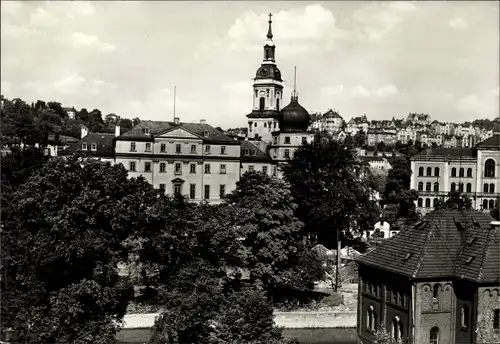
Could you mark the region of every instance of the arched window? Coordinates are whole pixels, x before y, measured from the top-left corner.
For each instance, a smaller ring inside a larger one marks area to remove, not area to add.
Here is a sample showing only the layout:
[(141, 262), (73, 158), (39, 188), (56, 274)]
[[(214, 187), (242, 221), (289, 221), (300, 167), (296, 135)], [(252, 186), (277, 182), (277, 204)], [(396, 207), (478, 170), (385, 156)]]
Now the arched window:
[(463, 305), (461, 308), (461, 327), (463, 328), (467, 328), (468, 326), (469, 313), (469, 309), (468, 309), (467, 305)]
[(265, 106), (265, 98), (263, 97), (262, 96), (259, 100), (259, 110), (262, 111), (264, 110)]
[(375, 331), (376, 329), (376, 313), (374, 309), (373, 305), (370, 305), (367, 310), (366, 328), (369, 330)]
[(425, 168), (421, 167), (419, 169), (419, 176), (423, 176), (424, 174), (424, 169)]
[(488, 208), (490, 209), (494, 209), (495, 205), (494, 202), (495, 204), (494, 200), (489, 200)]
[(487, 200), (483, 200), (483, 209), (488, 209), (488, 201)]
[(462, 193), (463, 193), (464, 189), (464, 184), (463, 183), (459, 183), (459, 192)]
[(440, 289), (440, 285), (441, 284), (438, 283), (434, 284), (433, 289), (433, 299), (436, 299), (437, 300), (439, 296)]
[(426, 208), (430, 208), (431, 202), (430, 198), (427, 198), (425, 201), (425, 206)]
[(432, 183), (428, 182), (426, 184), (426, 191), (431, 191), (431, 184)]
[(276, 99), (276, 107), (279, 112), (280, 108), (280, 99), (278, 99), (280, 98)]
[(437, 204), (438, 198), (434, 198), (433, 201), (433, 208), (436, 208)]
[(430, 167), (428, 167), (426, 173), (427, 171), (427, 176), (431, 176), (432, 174), (432, 168)]
[(464, 177), (465, 176), (464, 173), (464, 168), (460, 168), (459, 171), (459, 177)]
[(431, 327), (429, 339), (429, 344), (439, 344), (439, 330), (437, 327), (433, 327), (432, 329)]
[(451, 183), (451, 190), (452, 192), (456, 191), (456, 184), (455, 183)]
[(419, 182), (418, 185), (418, 191), (423, 191), (423, 182)]
[(486, 182), (483, 186), (483, 191), (484, 193), (488, 193), (488, 191), (489, 187), (487, 183)]
[(492, 159), (487, 159), (484, 166), (484, 176), (488, 178), (494, 178), (495, 176), (495, 161)]
[(439, 184), (440, 183), (436, 182), (434, 184), (434, 192), (439, 192)]
[(451, 171), (451, 177), (456, 177), (456, 172), (457, 174), (456, 169), (454, 166)]
[(420, 209), (423, 205), (423, 199), (422, 198), (418, 198), (417, 204), (419, 208), (420, 206)]
[(467, 171), (467, 177), (472, 178), (472, 168), (468, 168)]
[(255, 96), (257, 99), (258, 95), (258, 90), (255, 90)]
[(471, 183), (467, 183), (466, 188), (466, 192), (468, 192), (468, 193), (472, 192), (472, 185)]
[(436, 167), (434, 171), (436, 177), (439, 177), (440, 173), (440, 171), (439, 167)]
[(494, 193), (495, 191), (495, 186), (492, 182), (489, 187), (489, 191), (490, 193)]
[(393, 319), (392, 324), (392, 337), (397, 341), (401, 340), (403, 334), (402, 331), (402, 323), (399, 317), (397, 316)]

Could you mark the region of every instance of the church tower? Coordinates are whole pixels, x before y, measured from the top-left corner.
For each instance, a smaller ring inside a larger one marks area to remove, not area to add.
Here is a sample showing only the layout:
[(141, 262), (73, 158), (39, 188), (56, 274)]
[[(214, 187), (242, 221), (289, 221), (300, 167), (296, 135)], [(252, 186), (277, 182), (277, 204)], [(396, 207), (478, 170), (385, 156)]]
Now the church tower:
[(253, 86), (253, 111), (247, 115), (248, 121), (248, 137), (261, 137), (263, 141), (270, 142), (272, 138), (271, 132), (278, 130), (278, 120), (282, 104), (282, 100), (283, 82), (280, 70), (277, 68), (275, 58), (275, 46), (273, 41), (272, 26), (272, 14), (269, 14), (269, 26), (267, 36), (263, 51), (263, 60), (261, 65), (257, 70)]

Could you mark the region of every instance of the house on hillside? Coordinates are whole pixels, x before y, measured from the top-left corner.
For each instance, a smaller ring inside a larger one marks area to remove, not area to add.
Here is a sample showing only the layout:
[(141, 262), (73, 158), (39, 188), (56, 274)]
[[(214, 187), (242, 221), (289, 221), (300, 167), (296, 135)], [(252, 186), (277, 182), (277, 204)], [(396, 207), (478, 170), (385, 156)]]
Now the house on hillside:
[(479, 211), (451, 209), (434, 211), (413, 226), (386, 240), (372, 250), (357, 259), (359, 274), (358, 311), (357, 333), (362, 344), (375, 343), (374, 333), (382, 324), (391, 337), (399, 342), (412, 344), (443, 343), (486, 343), (488, 335), (494, 335), (500, 331), (500, 223), (485, 213)]

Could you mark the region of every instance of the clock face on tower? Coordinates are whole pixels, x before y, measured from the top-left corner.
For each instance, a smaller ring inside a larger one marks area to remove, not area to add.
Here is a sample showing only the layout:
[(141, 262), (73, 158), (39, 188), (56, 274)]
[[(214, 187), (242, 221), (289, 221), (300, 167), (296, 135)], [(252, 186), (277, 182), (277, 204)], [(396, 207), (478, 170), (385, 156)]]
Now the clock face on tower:
[(264, 76), (267, 75), (268, 71), (267, 73), (267, 69), (262, 69), (260, 73), (263, 77)]

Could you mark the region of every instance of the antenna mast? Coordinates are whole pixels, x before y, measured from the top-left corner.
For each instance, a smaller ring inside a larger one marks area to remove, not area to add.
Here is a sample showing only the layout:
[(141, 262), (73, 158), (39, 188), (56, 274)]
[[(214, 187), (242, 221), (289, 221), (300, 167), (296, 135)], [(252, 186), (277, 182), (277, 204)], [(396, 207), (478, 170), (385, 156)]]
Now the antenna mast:
[(176, 86), (174, 86), (174, 92), (173, 107), (173, 113), (174, 121), (175, 123), (176, 109)]

